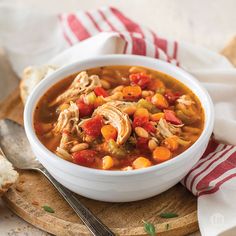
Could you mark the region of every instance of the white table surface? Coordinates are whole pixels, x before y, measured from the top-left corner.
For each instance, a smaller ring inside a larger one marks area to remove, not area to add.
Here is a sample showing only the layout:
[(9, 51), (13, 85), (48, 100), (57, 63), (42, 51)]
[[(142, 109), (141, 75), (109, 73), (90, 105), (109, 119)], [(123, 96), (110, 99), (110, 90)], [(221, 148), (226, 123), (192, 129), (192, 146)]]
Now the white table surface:
[[(228, 41), (235, 35), (236, 23), (236, 13), (235, 15), (236, 4), (236, 0), (164, 0), (76, 0), (42, 0), (38, 1), (32, 0), (14, 0), (14, 4), (22, 5), (27, 4), (43, 12), (50, 12), (55, 13), (59, 12), (72, 11), (79, 9), (89, 9), (107, 5), (118, 7), (122, 11), (128, 16), (137, 21), (151, 28), (161, 35), (178, 40), (186, 41), (207, 47), (213, 50), (217, 51), (221, 50)], [(0, 199), (0, 236), (8, 235), (13, 236), (44, 236), (48, 234), (37, 229), (19, 218), (9, 211)], [(12, 76), (6, 68), (6, 61), (0, 55), (0, 99), (14, 87), (15, 81), (8, 82)], [(194, 233), (195, 236), (200, 235), (200, 233)], [(9, 0), (0, 0), (2, 2)], [(6, 90), (6, 84), (8, 85)]]

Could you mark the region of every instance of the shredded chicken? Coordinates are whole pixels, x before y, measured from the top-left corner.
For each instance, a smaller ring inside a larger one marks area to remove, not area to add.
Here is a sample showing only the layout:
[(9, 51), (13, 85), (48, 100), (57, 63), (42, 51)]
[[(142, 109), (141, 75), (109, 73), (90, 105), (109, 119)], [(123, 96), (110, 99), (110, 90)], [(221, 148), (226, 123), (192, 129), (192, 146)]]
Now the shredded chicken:
[(68, 133), (64, 132), (63, 134), (62, 132), (62, 137), (61, 138), (59, 147), (63, 149), (67, 149), (68, 144), (70, 140), (69, 137)]
[(52, 106), (63, 102), (74, 101), (79, 98), (81, 94), (87, 94), (92, 91), (93, 91), (95, 87), (102, 87), (101, 82), (98, 75), (93, 75), (89, 76), (86, 71), (81, 71), (76, 77), (68, 89), (54, 100), (50, 105)]
[(167, 138), (174, 135), (179, 134), (181, 131), (180, 127), (183, 125), (178, 126), (168, 123), (165, 119), (161, 118), (158, 124), (157, 129), (164, 138)]
[(189, 106), (193, 104), (195, 104), (195, 102), (190, 98), (191, 97), (187, 95), (183, 95), (177, 99), (177, 102), (180, 103), (185, 104), (183, 105)]
[(121, 92), (117, 92), (107, 97), (103, 98), (105, 102), (110, 102), (116, 100), (123, 100), (123, 93)]
[(136, 102), (132, 102), (118, 101), (111, 101), (113, 102), (109, 102), (109, 104), (116, 107), (123, 112), (123, 110), (127, 109), (128, 107), (132, 107), (137, 105), (137, 104)]
[(128, 115), (122, 112), (122, 110), (120, 107), (122, 102), (123, 106), (125, 102), (113, 101), (115, 102), (109, 102), (99, 107), (94, 111), (93, 116), (95, 115), (99, 115), (103, 116), (106, 120), (106, 123), (108, 123), (112, 125), (117, 129), (118, 133), (117, 139), (116, 142), (118, 145), (124, 144), (130, 136), (132, 128), (131, 127), (131, 122)]
[(68, 152), (68, 151), (62, 148), (58, 147), (57, 146), (56, 153), (56, 154), (62, 158), (63, 159), (70, 161), (72, 161), (72, 157), (71, 156)]
[(61, 112), (59, 116), (56, 124), (53, 130), (54, 133), (60, 133), (65, 129), (70, 132), (71, 132), (78, 128), (77, 127), (79, 120), (79, 110), (77, 106), (74, 102), (70, 102), (70, 107), (62, 111)]

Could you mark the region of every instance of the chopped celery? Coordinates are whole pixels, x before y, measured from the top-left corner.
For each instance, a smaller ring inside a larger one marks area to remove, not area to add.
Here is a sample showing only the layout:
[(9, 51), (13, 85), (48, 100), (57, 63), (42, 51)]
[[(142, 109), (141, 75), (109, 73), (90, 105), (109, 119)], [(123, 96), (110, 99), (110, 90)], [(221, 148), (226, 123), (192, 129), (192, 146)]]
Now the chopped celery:
[(157, 113), (161, 111), (155, 106), (155, 105), (148, 101), (144, 99), (140, 99), (138, 102), (138, 107), (146, 108), (149, 112), (153, 113)]
[(160, 94), (164, 95), (165, 91), (165, 88), (163, 87), (159, 87), (161, 88), (156, 89), (156, 93), (160, 93)]
[(96, 96), (94, 92), (91, 92), (84, 97), (84, 102), (87, 104), (94, 104), (96, 99)]
[(112, 139), (110, 141), (109, 139), (108, 146), (108, 151), (113, 155), (119, 157), (125, 156), (126, 154), (126, 152), (123, 147), (119, 147), (116, 142)]
[(191, 141), (187, 141), (182, 139), (178, 137), (177, 140), (178, 143), (183, 146), (187, 146), (191, 144)]
[(177, 117), (181, 119), (184, 123), (188, 125), (193, 123), (199, 118), (196, 116), (188, 116), (185, 114), (184, 113), (182, 110), (177, 110), (176, 113)]

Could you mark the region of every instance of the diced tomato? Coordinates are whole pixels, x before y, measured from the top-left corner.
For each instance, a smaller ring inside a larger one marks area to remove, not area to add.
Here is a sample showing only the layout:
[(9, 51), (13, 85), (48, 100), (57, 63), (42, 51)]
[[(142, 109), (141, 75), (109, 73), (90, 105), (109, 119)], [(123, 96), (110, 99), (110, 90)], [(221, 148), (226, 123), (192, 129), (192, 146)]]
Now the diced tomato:
[(86, 166), (90, 166), (94, 163), (96, 155), (97, 155), (97, 152), (93, 150), (83, 150), (76, 152), (72, 155), (74, 163), (79, 165)]
[(154, 133), (156, 132), (156, 128), (153, 126), (151, 122), (147, 122), (142, 125), (142, 126), (145, 130), (149, 132)]
[(165, 84), (160, 79), (156, 78), (152, 78), (149, 84), (148, 85), (147, 89), (150, 90), (157, 92), (157, 91), (161, 92), (159, 91), (165, 91)]
[(165, 94), (164, 95), (167, 100), (171, 105), (175, 103), (175, 102), (181, 95), (181, 93), (179, 92), (173, 92), (170, 90), (166, 90)]
[(151, 80), (150, 76), (144, 73), (134, 73), (136, 74), (131, 74), (130, 73), (129, 78), (131, 82), (131, 85), (139, 85), (142, 89), (146, 88)]
[(70, 135), (71, 134), (69, 130), (64, 129), (62, 132), (62, 133), (66, 135)]
[(169, 106), (168, 102), (165, 97), (161, 94), (159, 93), (157, 93), (153, 96), (152, 97), (151, 102), (159, 109), (167, 109)]
[(97, 96), (94, 103), (94, 107), (96, 108), (104, 104), (105, 102), (105, 100), (101, 97), (103, 96)]
[(134, 158), (129, 158), (125, 159), (127, 158), (123, 158), (119, 160), (119, 165), (122, 166), (131, 166), (132, 164), (132, 159)]
[(82, 126), (83, 129), (86, 134), (93, 137), (98, 137), (101, 133), (101, 129), (103, 125), (103, 120), (101, 116), (99, 115), (96, 116), (84, 122)]
[(143, 124), (148, 122), (149, 121), (148, 117), (142, 116), (139, 116), (135, 117), (132, 124), (133, 128), (133, 129), (137, 127), (142, 127)]
[(166, 120), (167, 121), (173, 124), (177, 125), (181, 125), (182, 123), (182, 121), (177, 117), (176, 116), (174, 111), (170, 110), (164, 110), (164, 117)]
[(84, 101), (80, 100), (77, 100), (76, 103), (79, 109), (79, 116), (82, 118), (86, 116), (90, 116), (93, 113), (94, 107), (92, 104), (85, 104)]
[(151, 123), (150, 121), (149, 123), (149, 118), (145, 116), (138, 116), (134, 118), (132, 125), (133, 129), (135, 129), (137, 127), (141, 127), (145, 129), (146, 131), (154, 133), (156, 130), (156, 129)]
[(123, 96), (125, 99), (126, 100), (130, 101), (134, 101), (138, 99), (141, 95), (142, 94), (142, 90), (140, 86), (136, 85), (132, 86), (125, 86), (122, 90)]
[(43, 130), (40, 123), (35, 123), (34, 126), (35, 131), (37, 135), (42, 135), (43, 134)]
[(149, 150), (148, 145), (149, 138), (148, 140), (148, 138), (138, 137), (137, 139), (136, 148), (144, 150)]
[(108, 97), (109, 96), (108, 92), (101, 87), (97, 87), (94, 89), (94, 93), (98, 96)]
[(147, 96), (145, 99), (150, 102), (151, 102), (151, 98), (153, 98), (151, 96)]

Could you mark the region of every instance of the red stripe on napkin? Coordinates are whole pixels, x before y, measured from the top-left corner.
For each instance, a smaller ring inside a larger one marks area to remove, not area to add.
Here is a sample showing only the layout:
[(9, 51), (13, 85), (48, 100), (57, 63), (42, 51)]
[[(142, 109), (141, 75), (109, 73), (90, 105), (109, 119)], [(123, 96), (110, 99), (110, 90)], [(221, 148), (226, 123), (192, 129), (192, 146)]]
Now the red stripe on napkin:
[(141, 29), (140, 30), (140, 26), (133, 21), (128, 18), (125, 16), (118, 10), (112, 7), (110, 9), (119, 20), (123, 23), (126, 28), (128, 32), (130, 32), (135, 33), (133, 32), (139, 33), (142, 37), (143, 39), (144, 37), (144, 35)]
[(163, 50), (163, 52), (167, 53), (167, 44), (168, 44), (167, 40), (160, 38), (154, 33), (153, 32), (155, 42), (154, 42), (156, 46), (162, 50)]
[[(65, 31), (65, 27), (62, 27), (62, 29), (63, 35), (66, 40), (69, 44), (71, 47), (73, 44)], [(58, 17), (60, 22), (61, 22), (62, 25), (64, 20), (63, 16), (64, 15), (59, 15)]]
[(138, 55), (142, 55), (145, 56), (146, 54), (146, 45), (144, 40), (142, 39), (131, 36), (133, 43), (133, 47), (132, 54)]
[[(196, 189), (203, 189), (207, 186), (208, 187), (211, 181), (212, 181), (218, 178), (224, 174), (225, 172), (233, 169), (236, 168), (236, 154), (235, 152), (236, 150), (232, 150), (234, 151), (225, 161), (221, 162), (207, 175), (199, 181), (196, 187)], [(225, 157), (233, 148), (232, 146), (226, 153), (223, 157)]]
[(226, 177), (222, 180), (217, 183), (212, 189), (199, 192), (198, 196), (207, 195), (205, 194), (210, 194), (214, 193), (220, 189), (220, 186), (229, 180), (235, 177), (236, 177), (236, 173), (232, 174)]
[[(211, 160), (211, 162), (207, 164), (207, 166), (202, 169), (200, 168), (197, 169), (201, 170), (196, 174), (194, 176), (191, 181), (190, 188), (191, 189), (193, 189), (193, 185), (196, 178), (202, 174), (202, 173), (207, 171), (212, 165), (223, 157), (230, 151), (231, 147), (226, 150), (223, 151), (225, 152), (222, 152), (220, 156), (215, 159), (213, 158), (216, 157), (216, 154), (212, 156), (210, 160)], [(203, 162), (203, 164), (205, 163), (207, 162)]]
[(110, 22), (106, 17), (102, 10), (98, 10), (99, 13), (103, 19), (110, 27), (111, 31), (118, 32), (118, 31)]
[[(201, 159), (202, 160), (205, 158), (208, 158), (205, 161), (210, 159), (218, 152), (222, 150), (216, 150), (219, 146), (220, 145), (215, 143), (217, 142), (213, 141), (210, 141), (206, 150)], [(201, 161), (197, 163), (189, 172), (185, 177), (183, 180), (183, 183), (186, 187), (187, 183), (187, 179), (188, 180), (193, 178), (190, 178), (190, 174), (192, 177), (194, 171), (199, 169), (205, 162), (204, 161)]]
[(91, 21), (94, 25), (96, 29), (100, 32), (102, 31), (100, 27), (99, 28), (99, 24), (98, 24), (90, 13), (91, 12), (85, 12), (85, 14), (89, 17)]
[(176, 40), (174, 43), (174, 49), (173, 58), (177, 60), (177, 50), (178, 46)]
[(185, 177), (182, 181), (182, 184), (188, 188), (194, 195), (199, 196), (216, 192), (220, 187), (224, 183), (228, 180), (236, 176), (236, 150), (235, 146), (218, 144), (215, 140), (211, 140), (204, 154), (200, 160), (191, 170)]
[(81, 41), (90, 37), (90, 35), (87, 30), (74, 14), (70, 14), (69, 16), (68, 14), (68, 24), (71, 30), (77, 38), (80, 42)]

